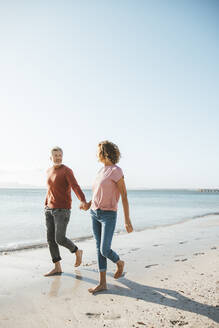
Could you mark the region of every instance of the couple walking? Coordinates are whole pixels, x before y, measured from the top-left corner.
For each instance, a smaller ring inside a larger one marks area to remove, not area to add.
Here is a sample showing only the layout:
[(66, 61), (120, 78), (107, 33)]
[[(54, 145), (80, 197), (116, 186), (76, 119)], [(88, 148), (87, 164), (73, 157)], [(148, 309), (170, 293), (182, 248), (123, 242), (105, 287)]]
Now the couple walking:
[(107, 288), (106, 280), (107, 258), (114, 262), (117, 267), (114, 277), (116, 280), (122, 275), (124, 267), (124, 263), (116, 252), (111, 249), (111, 244), (116, 224), (118, 202), (121, 194), (125, 221), (125, 227), (128, 233), (133, 231), (132, 225), (129, 216), (129, 207), (123, 173), (120, 167), (115, 164), (119, 162), (120, 156), (120, 152), (118, 147), (114, 143), (107, 141), (103, 141), (98, 144), (97, 156), (99, 161), (104, 165), (98, 173), (93, 186), (93, 193), (91, 202), (86, 201), (85, 196), (77, 182), (71, 169), (62, 164), (63, 152), (61, 148), (56, 147), (51, 150), (51, 158), (53, 165), (47, 172), (47, 181), (48, 189), (45, 204), (45, 212), (47, 232), (47, 239), (52, 260), (55, 266), (51, 271), (44, 275), (49, 276), (57, 274), (61, 274), (62, 270), (60, 262), (61, 260), (58, 244), (67, 248), (76, 255), (75, 268), (81, 264), (82, 260), (83, 251), (79, 249), (71, 240), (66, 237), (66, 230), (70, 218), (71, 202), (71, 188), (80, 201), (80, 209), (85, 210), (90, 210), (92, 221), (93, 233), (96, 243), (100, 280), (97, 286), (89, 289), (89, 292), (94, 293)]

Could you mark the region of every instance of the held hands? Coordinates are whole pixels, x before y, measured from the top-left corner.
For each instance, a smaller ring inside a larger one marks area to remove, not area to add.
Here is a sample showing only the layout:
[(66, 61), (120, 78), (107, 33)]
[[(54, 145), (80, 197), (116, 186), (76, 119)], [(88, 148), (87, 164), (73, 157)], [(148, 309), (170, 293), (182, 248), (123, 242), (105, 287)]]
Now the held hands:
[(91, 201), (89, 202), (83, 201), (85, 202), (81, 202), (79, 206), (80, 209), (83, 210), (87, 211), (90, 207), (91, 205)]
[(129, 220), (131, 219), (125, 221), (125, 227), (127, 232), (130, 233), (133, 231), (133, 227), (131, 221)]

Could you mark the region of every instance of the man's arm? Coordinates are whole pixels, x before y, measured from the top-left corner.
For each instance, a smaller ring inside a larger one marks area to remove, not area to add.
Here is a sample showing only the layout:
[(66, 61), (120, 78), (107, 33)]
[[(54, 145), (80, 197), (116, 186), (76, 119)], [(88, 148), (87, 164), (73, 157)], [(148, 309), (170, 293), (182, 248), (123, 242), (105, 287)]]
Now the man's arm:
[(70, 169), (68, 169), (67, 172), (66, 177), (72, 189), (76, 195), (78, 199), (82, 202), (86, 202), (86, 199), (84, 194), (77, 182), (77, 181), (74, 176), (73, 171)]

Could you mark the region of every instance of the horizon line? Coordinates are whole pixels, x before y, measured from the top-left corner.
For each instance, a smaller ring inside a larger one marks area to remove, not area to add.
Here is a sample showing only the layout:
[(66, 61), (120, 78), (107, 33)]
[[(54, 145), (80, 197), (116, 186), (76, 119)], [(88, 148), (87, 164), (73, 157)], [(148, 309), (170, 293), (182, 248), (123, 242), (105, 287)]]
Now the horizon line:
[[(127, 190), (133, 191), (154, 190), (199, 190), (197, 191), (205, 190), (203, 191), (212, 190), (218, 190), (219, 192), (219, 188), (215, 188), (199, 187), (127, 187)], [(0, 189), (34, 189), (43, 190), (47, 190), (47, 187), (43, 186), (4, 186), (0, 186)], [(82, 185), (81, 189), (86, 190), (92, 190), (92, 187), (87, 186), (83, 187)]]

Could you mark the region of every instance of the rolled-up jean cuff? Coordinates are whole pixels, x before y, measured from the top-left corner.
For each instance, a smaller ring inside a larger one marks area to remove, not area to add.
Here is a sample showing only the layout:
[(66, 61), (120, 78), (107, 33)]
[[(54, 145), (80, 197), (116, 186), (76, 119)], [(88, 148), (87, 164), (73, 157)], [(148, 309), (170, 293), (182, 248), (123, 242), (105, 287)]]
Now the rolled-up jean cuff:
[(76, 245), (75, 248), (72, 252), (71, 250), (71, 253), (75, 253), (78, 249), (78, 247)]
[(58, 258), (54, 258), (52, 259), (53, 263), (59, 262), (61, 259), (61, 257), (56, 257)]
[(99, 272), (106, 272), (106, 269), (99, 269)]
[(117, 263), (119, 260), (120, 262), (120, 257), (118, 255), (118, 259), (112, 262)]

